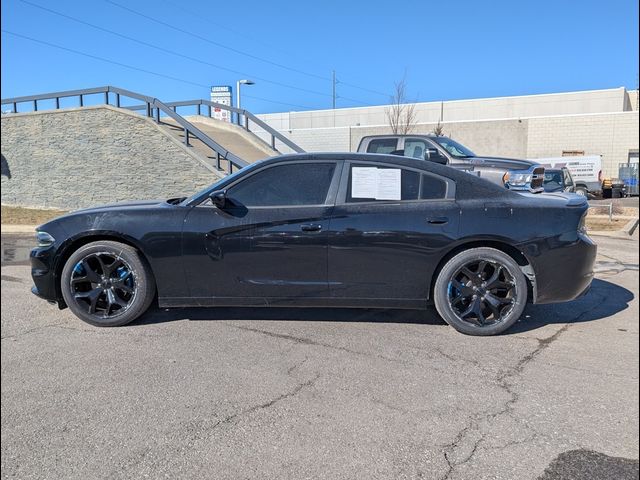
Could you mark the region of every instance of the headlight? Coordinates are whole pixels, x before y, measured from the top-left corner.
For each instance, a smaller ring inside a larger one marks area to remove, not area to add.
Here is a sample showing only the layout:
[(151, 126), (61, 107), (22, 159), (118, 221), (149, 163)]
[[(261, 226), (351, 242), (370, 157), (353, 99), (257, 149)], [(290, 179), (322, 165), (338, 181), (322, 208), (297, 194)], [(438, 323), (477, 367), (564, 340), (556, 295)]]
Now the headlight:
[(503, 175), (503, 181), (504, 185), (508, 188), (515, 187), (527, 187), (531, 182), (534, 176), (530, 173), (526, 173), (508, 172)]
[(36, 234), (36, 238), (38, 247), (46, 247), (52, 245), (55, 241), (54, 237), (52, 237), (49, 233), (42, 231), (37, 231)]

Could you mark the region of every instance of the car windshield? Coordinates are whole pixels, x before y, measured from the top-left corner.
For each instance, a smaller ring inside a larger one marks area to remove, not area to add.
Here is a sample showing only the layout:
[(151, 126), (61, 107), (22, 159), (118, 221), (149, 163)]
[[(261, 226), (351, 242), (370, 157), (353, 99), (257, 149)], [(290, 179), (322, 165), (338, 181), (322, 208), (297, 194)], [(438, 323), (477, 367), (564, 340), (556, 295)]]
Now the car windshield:
[(432, 139), (439, 144), (443, 148), (452, 156), (458, 158), (468, 158), (477, 156), (473, 152), (464, 146), (457, 142), (449, 138), (445, 137), (436, 137)]
[(544, 185), (561, 186), (563, 182), (562, 173), (561, 171), (554, 171), (546, 170), (544, 177)]

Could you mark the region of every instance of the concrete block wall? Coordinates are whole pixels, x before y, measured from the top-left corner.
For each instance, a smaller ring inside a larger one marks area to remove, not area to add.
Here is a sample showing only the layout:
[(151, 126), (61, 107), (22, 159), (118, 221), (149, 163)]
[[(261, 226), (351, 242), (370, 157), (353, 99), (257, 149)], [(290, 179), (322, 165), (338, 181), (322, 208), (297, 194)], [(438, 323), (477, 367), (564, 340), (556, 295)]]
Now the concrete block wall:
[(536, 118), (529, 119), (527, 158), (557, 157), (562, 155), (563, 150), (582, 150), (587, 155), (602, 155), (603, 177), (618, 177), (618, 164), (627, 162), (630, 149), (638, 149), (639, 141), (639, 116), (637, 111), (630, 111), (611, 114), (588, 115)]
[(73, 209), (123, 200), (165, 198), (190, 194), (214, 182), (219, 176), (204, 164), (179, 141), (171, 137), (151, 120), (137, 114), (106, 106), (3, 115), (1, 121), (1, 143), (2, 163), (1, 194), (2, 204), (23, 206)]
[[(515, 119), (542, 116), (565, 115), (623, 111), (629, 102), (626, 90), (622, 87), (613, 89), (507, 97), (415, 103), (416, 123), (429, 123), (436, 122), (440, 119), (444, 122), (503, 119)], [(388, 106), (381, 105), (372, 107), (342, 108), (334, 110), (321, 110), (257, 115), (263, 120), (278, 130), (294, 130), (312, 128), (324, 128), (381, 125), (385, 125), (387, 121), (385, 112)]]

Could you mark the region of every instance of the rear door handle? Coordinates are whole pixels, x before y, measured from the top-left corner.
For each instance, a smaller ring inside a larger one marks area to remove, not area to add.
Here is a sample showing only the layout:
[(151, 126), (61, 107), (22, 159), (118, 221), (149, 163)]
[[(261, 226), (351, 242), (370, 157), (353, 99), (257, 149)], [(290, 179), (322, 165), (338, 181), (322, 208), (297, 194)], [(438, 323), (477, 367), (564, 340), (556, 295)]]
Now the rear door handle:
[(320, 224), (304, 224), (301, 226), (301, 230), (305, 232), (312, 232), (321, 231), (322, 229), (322, 225)]
[(429, 224), (439, 225), (448, 223), (448, 220), (450, 220), (446, 217), (433, 217), (435, 218), (430, 218), (427, 220)]

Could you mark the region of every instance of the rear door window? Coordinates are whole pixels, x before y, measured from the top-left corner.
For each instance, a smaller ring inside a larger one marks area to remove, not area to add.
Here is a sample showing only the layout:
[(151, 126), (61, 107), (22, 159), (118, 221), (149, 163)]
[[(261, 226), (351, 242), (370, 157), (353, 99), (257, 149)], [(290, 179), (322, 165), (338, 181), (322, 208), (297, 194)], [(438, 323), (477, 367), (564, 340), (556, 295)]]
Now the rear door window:
[(397, 146), (398, 140), (394, 138), (387, 138), (385, 139), (377, 139), (371, 140), (367, 148), (367, 153), (388, 154), (392, 152), (397, 150)]
[(442, 178), (408, 169), (389, 166), (366, 164), (352, 164), (349, 169), (349, 175), (346, 196), (346, 203), (351, 203), (385, 201), (407, 201), (441, 199), (446, 198), (447, 184)]

